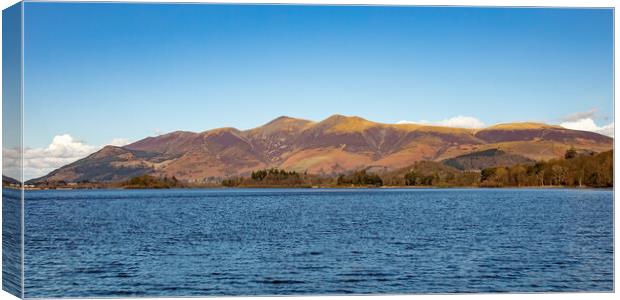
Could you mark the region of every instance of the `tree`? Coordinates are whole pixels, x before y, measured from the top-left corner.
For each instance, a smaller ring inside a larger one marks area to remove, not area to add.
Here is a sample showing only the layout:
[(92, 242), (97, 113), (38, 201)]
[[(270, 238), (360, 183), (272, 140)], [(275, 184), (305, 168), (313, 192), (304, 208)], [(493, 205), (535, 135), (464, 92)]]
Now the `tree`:
[(496, 168), (486, 168), (481, 171), (481, 180), (484, 181), (490, 180), (495, 174), (496, 172)]
[(572, 159), (576, 157), (577, 157), (577, 152), (575, 148), (573, 147), (572, 147), (566, 151), (564, 157), (566, 159)]
[(337, 183), (340, 184), (367, 185), (382, 186), (384, 181), (377, 174), (367, 173), (366, 170), (359, 170), (348, 176), (342, 175), (338, 176)]
[(413, 186), (417, 184), (419, 179), (419, 176), (414, 171), (410, 171), (404, 175), (405, 183), (406, 185), (410, 185)]
[(543, 168), (535, 173), (535, 176), (538, 182), (540, 182), (540, 186), (543, 187), (544, 187), (545, 171)]
[(551, 168), (552, 173), (556, 182), (556, 185), (564, 185), (566, 178), (566, 173), (567, 175), (566, 168), (558, 164), (554, 164)]
[(525, 184), (527, 176), (526, 171), (527, 173), (527, 170), (524, 166), (520, 165), (516, 165), (510, 169), (510, 173), (513, 183), (520, 187), (521, 186)]

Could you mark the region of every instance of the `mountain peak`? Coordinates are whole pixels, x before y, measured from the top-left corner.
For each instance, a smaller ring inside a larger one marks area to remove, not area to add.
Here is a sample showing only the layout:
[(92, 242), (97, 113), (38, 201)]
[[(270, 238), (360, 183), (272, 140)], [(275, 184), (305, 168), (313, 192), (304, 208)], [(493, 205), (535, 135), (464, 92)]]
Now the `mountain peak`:
[(333, 121), (338, 121), (353, 120), (364, 121), (371, 122), (363, 118), (356, 116), (348, 116), (340, 114), (334, 114), (323, 120), (326, 121), (330, 120)]
[(248, 132), (251, 134), (255, 133), (262, 134), (267, 134), (267, 135), (278, 132), (291, 132), (303, 130), (305, 128), (309, 125), (314, 124), (314, 122), (304, 119), (294, 118), (287, 116), (281, 116), (263, 125), (249, 130)]
[(345, 119), (349, 117), (341, 114), (334, 114), (332, 115), (325, 119), (325, 120), (329, 120), (331, 119), (335, 120), (340, 119)]
[(280, 122), (285, 122), (291, 120), (296, 120), (298, 119), (289, 116), (283, 115), (274, 119), (267, 123), (268, 124), (270, 124)]
[(283, 115), (274, 119), (262, 126), (260, 127), (279, 125), (302, 124), (306, 124), (313, 123), (313, 122), (308, 120), (286, 116)]
[(348, 132), (362, 131), (370, 127), (379, 125), (379, 123), (376, 123), (357, 116), (346, 116), (338, 114), (335, 114), (320, 122), (317, 124), (331, 132), (339, 132), (343, 133)]
[(195, 135), (196, 133), (194, 132), (181, 130), (177, 130), (169, 133), (164, 134), (161, 136), (176, 136), (191, 135)]
[(241, 131), (233, 127), (220, 127), (222, 128), (217, 128), (209, 130), (202, 132), (202, 135), (208, 135), (221, 134), (226, 133), (239, 134)]

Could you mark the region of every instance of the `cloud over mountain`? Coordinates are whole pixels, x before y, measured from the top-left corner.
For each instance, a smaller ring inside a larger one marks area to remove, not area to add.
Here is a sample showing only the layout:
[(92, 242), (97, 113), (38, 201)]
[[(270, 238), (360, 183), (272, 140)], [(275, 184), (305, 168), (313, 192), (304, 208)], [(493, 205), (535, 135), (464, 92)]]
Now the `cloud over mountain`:
[(610, 124), (600, 126), (596, 124), (595, 119), (600, 117), (597, 113), (597, 108), (592, 108), (592, 109), (585, 111), (574, 113), (566, 116), (562, 118), (562, 121), (559, 125), (565, 128), (569, 129), (587, 131), (594, 132), (608, 136), (613, 137), (614, 135), (614, 122), (608, 123)]
[(574, 113), (566, 116), (562, 119), (562, 121), (567, 122), (574, 122), (585, 119), (593, 119), (595, 116), (597, 111), (596, 107), (586, 111)]
[[(45, 175), (51, 171), (69, 163), (73, 162), (97, 151), (103, 147), (101, 146), (90, 145), (76, 139), (67, 133), (60, 135), (56, 135), (48, 146), (44, 148), (27, 148), (23, 150), (24, 177), (28, 179)], [(3, 149), (3, 166), (7, 172), (15, 176), (19, 177), (20, 160), (21, 154), (19, 149)], [(123, 146), (130, 142), (126, 139), (113, 139), (109, 145)]]
[(608, 136), (613, 137), (614, 135), (614, 121), (606, 125), (600, 126), (597, 125), (592, 118), (584, 118), (573, 121), (569, 121), (560, 123), (560, 126), (569, 129), (587, 131), (594, 132)]
[(485, 124), (477, 118), (469, 116), (463, 116), (459, 115), (454, 117), (443, 120), (436, 122), (430, 122), (425, 120), (419, 121), (411, 121), (403, 120), (396, 123), (399, 124), (419, 124), (434, 125), (451, 127), (460, 128), (473, 128), (471, 129), (481, 128), (485, 127)]

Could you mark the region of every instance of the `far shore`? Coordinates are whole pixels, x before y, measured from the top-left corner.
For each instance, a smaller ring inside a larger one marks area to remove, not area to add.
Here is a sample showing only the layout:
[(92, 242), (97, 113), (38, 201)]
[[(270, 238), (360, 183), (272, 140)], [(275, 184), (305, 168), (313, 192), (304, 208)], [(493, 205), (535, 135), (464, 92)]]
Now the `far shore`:
[[(120, 187), (109, 186), (105, 187), (63, 187), (49, 188), (27, 187), (22, 190), (28, 191), (45, 191), (56, 190), (60, 191), (75, 190), (171, 190), (175, 189), (198, 190), (202, 189), (215, 190), (271, 189), (324, 189), (328, 190), (335, 189), (365, 189), (374, 190), (407, 189), (415, 190), (424, 189), (486, 189), (490, 190), (513, 189), (564, 189), (587, 190), (614, 190), (614, 187), (566, 186), (509, 186), (501, 187), (467, 186), (239, 186), (235, 187), (215, 186), (193, 186), (166, 188), (156, 188)], [(2, 187), (13, 190), (21, 190), (19, 187), (7, 186)]]

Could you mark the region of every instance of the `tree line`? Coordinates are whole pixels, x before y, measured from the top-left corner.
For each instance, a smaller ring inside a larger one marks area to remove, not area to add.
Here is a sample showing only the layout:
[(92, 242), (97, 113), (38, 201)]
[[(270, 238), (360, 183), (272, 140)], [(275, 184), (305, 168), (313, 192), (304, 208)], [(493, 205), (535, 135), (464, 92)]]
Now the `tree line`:
[(285, 186), (306, 187), (318, 185), (328, 187), (373, 186), (409, 186), (432, 187), (532, 187), (536, 186), (597, 187), (613, 187), (613, 152), (609, 151), (596, 154), (592, 153), (580, 154), (573, 149), (569, 149), (563, 158), (537, 162), (532, 164), (518, 164), (508, 167), (496, 167), (488, 168), (478, 171), (462, 171), (439, 162), (427, 161), (421, 161), (404, 170), (379, 174), (372, 173), (366, 170), (360, 170), (344, 174), (340, 174), (336, 177), (302, 174), (292, 171), (287, 171), (275, 168), (254, 171), (249, 178), (239, 177), (223, 180), (222, 185), (227, 187), (244, 186)]
[(157, 177), (149, 175), (139, 175), (141, 176), (134, 177), (127, 181), (121, 184), (121, 188), (138, 189), (149, 188), (158, 189), (181, 188), (186, 186), (174, 176), (170, 178), (166, 177)]
[(222, 185), (226, 187), (241, 187), (264, 186), (266, 187), (271, 186), (281, 186), (302, 187), (308, 185), (309, 177), (307, 174), (303, 174), (293, 171), (288, 171), (277, 168), (270, 168), (268, 169), (264, 169), (253, 171), (249, 178), (241, 177), (235, 177), (223, 180)]
[(341, 174), (337, 178), (337, 185), (360, 185), (379, 186), (383, 186), (383, 180), (379, 175), (375, 174), (369, 173), (365, 170), (360, 170), (348, 175)]
[(613, 152), (609, 151), (597, 154), (592, 153), (579, 155), (574, 149), (569, 149), (563, 158), (537, 162), (532, 164), (518, 164), (508, 167), (500, 167), (485, 168), (479, 172), (473, 171), (460, 171), (447, 168), (435, 162), (418, 162), (401, 178), (392, 178), (389, 182), (410, 186), (464, 186), (487, 187), (532, 187), (536, 186), (597, 187), (613, 187)]
[(509, 168), (501, 167), (484, 169), (481, 173), (481, 186), (499, 187), (506, 186), (551, 186), (588, 187), (613, 187), (613, 152), (609, 151), (592, 155), (576, 155), (572, 149), (567, 151), (564, 159), (556, 159), (544, 162), (538, 162), (532, 165), (517, 165)]

